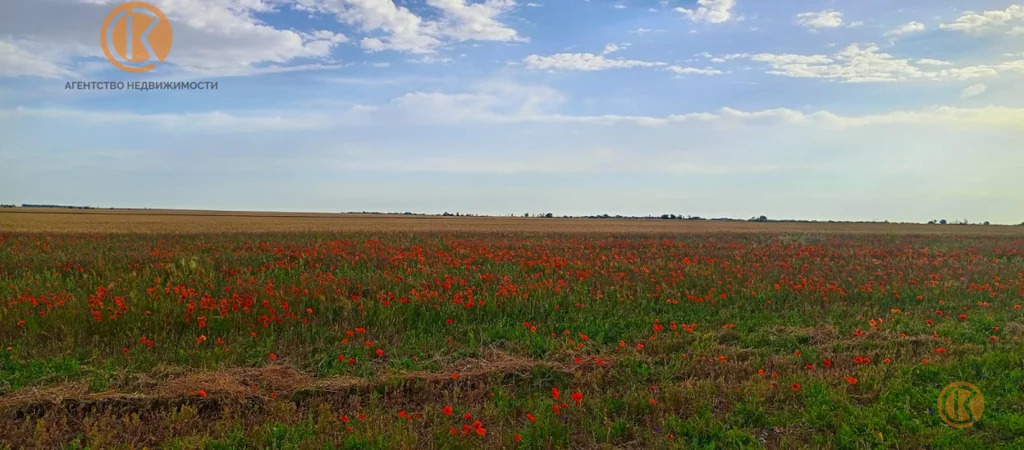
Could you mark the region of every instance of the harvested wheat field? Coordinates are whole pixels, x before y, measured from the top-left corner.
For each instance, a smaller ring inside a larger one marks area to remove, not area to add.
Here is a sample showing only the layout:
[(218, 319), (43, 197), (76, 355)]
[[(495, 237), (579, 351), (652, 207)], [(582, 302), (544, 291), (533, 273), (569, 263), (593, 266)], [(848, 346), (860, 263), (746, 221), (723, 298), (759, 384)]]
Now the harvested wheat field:
[(683, 233), (831, 233), (991, 235), (1024, 237), (1024, 226), (990, 225), (938, 225), (883, 223), (816, 222), (754, 222), (735, 220), (679, 220), (614, 218), (602, 219), (574, 218), (506, 217), (352, 214), (171, 210), (111, 209), (9, 208), (0, 210), (0, 230), (16, 232), (99, 233), (202, 233), (225, 232), (456, 232), (607, 233), (672, 234)]
[[(230, 213), (7, 210), (0, 217), (0, 447), (21, 448), (720, 448), (974, 448), (1024, 445), (1024, 235), (1022, 227), (720, 222)], [(983, 395), (984, 409), (965, 430), (948, 425), (949, 412), (938, 409), (942, 388), (956, 381), (972, 383)]]

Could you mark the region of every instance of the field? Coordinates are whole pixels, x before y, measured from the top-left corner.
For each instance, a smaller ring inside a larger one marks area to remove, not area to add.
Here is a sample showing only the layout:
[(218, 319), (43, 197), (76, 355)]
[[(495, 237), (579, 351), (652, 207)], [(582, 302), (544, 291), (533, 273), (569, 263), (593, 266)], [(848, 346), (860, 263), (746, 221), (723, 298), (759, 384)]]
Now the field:
[[(44, 212), (0, 211), (0, 447), (137, 448), (811, 448), (1023, 448), (1024, 439), (1024, 227), (941, 226), (554, 219), (454, 218), (166, 212)], [(984, 414), (972, 427), (960, 429), (945, 424), (936, 408), (940, 391), (955, 380), (973, 383), (984, 395)]]

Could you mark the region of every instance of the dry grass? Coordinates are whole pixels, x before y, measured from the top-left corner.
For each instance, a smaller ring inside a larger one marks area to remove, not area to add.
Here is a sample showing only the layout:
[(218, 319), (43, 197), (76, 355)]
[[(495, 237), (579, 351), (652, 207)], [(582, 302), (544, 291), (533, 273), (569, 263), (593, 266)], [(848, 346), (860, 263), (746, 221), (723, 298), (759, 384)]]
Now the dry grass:
[(80, 210), (33, 208), (0, 209), (0, 231), (27, 232), (203, 233), (210, 232), (500, 232), (523, 233), (564, 233), (568, 232), (664, 234), (683, 233), (837, 233), (1024, 236), (1024, 227), (1012, 226), (892, 224), (882, 223), (825, 223), (791, 222), (759, 223), (740, 221), (702, 221), (643, 219), (607, 219), (491, 217), (458, 217), (307, 213), (245, 212), (174, 210)]
[[(21, 410), (28, 408), (43, 409), (74, 404), (133, 404), (141, 407), (156, 401), (179, 401), (198, 397), (198, 390), (202, 389), (210, 397), (238, 402), (250, 399), (268, 400), (271, 393), (288, 397), (301, 392), (350, 392), (371, 389), (384, 384), (404, 385), (413, 381), (425, 382), (435, 386), (484, 380), (493, 375), (524, 374), (535, 368), (544, 368), (568, 374), (573, 374), (612, 364), (617, 358), (609, 354), (601, 358), (589, 357), (576, 364), (567, 364), (550, 360), (536, 360), (512, 356), (495, 351), (485, 359), (462, 359), (448, 370), (437, 372), (409, 371), (373, 379), (344, 376), (315, 378), (286, 365), (275, 365), (253, 368), (238, 368), (216, 371), (185, 373), (159, 380), (145, 376), (122, 389), (111, 389), (101, 392), (90, 392), (87, 381), (67, 382), (52, 386), (25, 388), (0, 397), (0, 411)], [(453, 377), (453, 373), (458, 373), (458, 378)]]

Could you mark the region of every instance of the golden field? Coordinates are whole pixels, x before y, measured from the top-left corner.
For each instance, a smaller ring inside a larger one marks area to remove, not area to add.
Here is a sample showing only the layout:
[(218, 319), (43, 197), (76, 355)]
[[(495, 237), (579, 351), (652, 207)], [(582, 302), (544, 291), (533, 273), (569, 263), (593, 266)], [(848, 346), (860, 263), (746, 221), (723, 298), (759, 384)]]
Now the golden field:
[(777, 222), (764, 223), (741, 221), (634, 219), (542, 218), (461, 216), (455, 217), (407, 215), (304, 213), (136, 209), (115, 209), (8, 208), (0, 210), (0, 231), (23, 232), (95, 233), (99, 232), (168, 233), (273, 232), (439, 232), (598, 233), (680, 234), (693, 233), (850, 233), (927, 235), (938, 234), (956, 234), (986, 236), (1024, 236), (1024, 227), (1000, 225), (941, 225), (878, 223)]

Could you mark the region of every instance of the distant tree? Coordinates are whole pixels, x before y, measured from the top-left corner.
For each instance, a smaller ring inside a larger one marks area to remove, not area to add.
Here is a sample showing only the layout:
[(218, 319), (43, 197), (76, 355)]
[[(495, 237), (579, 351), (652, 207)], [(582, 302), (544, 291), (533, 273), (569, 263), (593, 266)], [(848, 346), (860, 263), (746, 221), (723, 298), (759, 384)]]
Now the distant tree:
[(765, 215), (761, 215), (761, 216), (749, 219), (751, 220), (749, 221), (758, 222), (767, 222), (769, 221), (767, 217)]
[(524, 212), (523, 217), (527, 218), (531, 216), (530, 215), (529, 213), (525, 213)]
[(931, 220), (927, 223), (930, 225), (938, 224), (937, 223), (937, 221), (935, 220)]
[(991, 224), (990, 223), (989, 221), (985, 221), (984, 220), (983, 225), (987, 226)]
[(947, 220), (946, 219), (942, 219), (938, 222), (942, 225), (946, 225), (947, 224)]
[(544, 215), (545, 218), (551, 218), (553, 217), (553, 213), (551, 213), (549, 212)]

